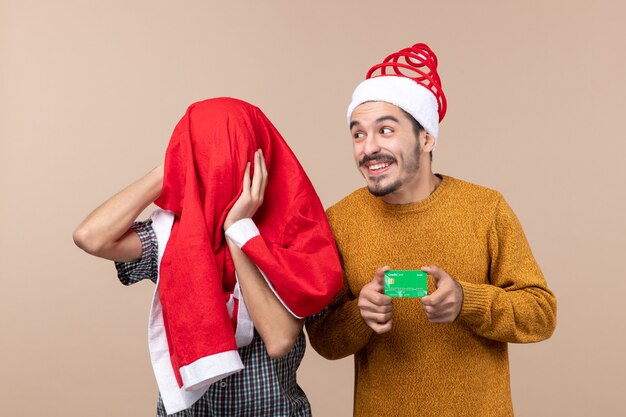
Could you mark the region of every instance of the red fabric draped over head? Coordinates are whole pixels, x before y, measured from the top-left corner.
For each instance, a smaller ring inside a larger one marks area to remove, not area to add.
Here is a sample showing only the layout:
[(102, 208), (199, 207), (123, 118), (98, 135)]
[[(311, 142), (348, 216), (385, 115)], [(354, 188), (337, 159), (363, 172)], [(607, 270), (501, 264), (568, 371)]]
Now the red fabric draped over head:
[(160, 265), (159, 294), (173, 367), (181, 384), (177, 369), (208, 355), (236, 349), (232, 326), (225, 303), (235, 284), (234, 272), (224, 237), (223, 222), (230, 208), (241, 193), (245, 167), (257, 149), (262, 149), (268, 171), (268, 181), (263, 205), (253, 218), (261, 234), (247, 242), (242, 249), (267, 277), (277, 295), (294, 314), (303, 317), (319, 312), (325, 307), (342, 285), (341, 270), (333, 238), (320, 201), (310, 181), (296, 158), (274, 126), (258, 108), (245, 102), (230, 98), (216, 98), (192, 104), (174, 130), (166, 153), (163, 191), (155, 204), (175, 214), (174, 225)]

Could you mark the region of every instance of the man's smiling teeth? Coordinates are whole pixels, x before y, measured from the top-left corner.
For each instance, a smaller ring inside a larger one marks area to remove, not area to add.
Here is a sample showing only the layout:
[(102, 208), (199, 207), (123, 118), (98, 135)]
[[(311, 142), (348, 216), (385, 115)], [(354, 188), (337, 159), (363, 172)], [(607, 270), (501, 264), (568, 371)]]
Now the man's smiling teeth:
[(373, 171), (382, 169), (390, 165), (392, 163), (388, 162), (382, 162), (384, 163), (373, 164), (375, 165), (370, 165), (368, 168)]

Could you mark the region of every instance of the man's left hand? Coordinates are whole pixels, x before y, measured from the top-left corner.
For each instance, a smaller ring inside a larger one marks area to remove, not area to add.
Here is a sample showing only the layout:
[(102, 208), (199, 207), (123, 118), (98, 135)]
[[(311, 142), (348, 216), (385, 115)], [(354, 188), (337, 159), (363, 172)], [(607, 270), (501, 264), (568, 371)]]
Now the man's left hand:
[(420, 268), (424, 271), (433, 276), (436, 290), (430, 294), (422, 298), (422, 304), (428, 319), (431, 323), (451, 323), (457, 318), (461, 310), (463, 302), (463, 291), (461, 285), (455, 280), (445, 271), (434, 265)]

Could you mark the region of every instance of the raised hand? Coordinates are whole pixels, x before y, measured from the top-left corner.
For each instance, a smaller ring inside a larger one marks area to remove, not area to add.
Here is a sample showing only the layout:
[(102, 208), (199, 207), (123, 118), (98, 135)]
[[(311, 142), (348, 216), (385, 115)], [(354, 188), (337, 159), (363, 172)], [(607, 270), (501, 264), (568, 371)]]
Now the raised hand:
[(243, 189), (241, 194), (230, 210), (224, 222), (224, 230), (228, 229), (235, 222), (244, 218), (252, 218), (263, 202), (265, 189), (267, 185), (268, 178), (268, 174), (263, 155), (262, 150), (258, 149), (254, 155), (254, 173), (252, 179), (250, 179), (250, 162), (247, 163), (244, 174), (243, 181)]

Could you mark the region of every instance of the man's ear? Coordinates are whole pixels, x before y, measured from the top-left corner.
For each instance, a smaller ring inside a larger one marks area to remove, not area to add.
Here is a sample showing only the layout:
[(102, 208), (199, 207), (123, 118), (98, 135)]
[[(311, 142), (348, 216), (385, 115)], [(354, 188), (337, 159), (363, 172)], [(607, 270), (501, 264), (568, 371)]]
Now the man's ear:
[(424, 130), (423, 130), (420, 135), (420, 146), (422, 150), (422, 151), (427, 153), (432, 151), (436, 145), (436, 141), (434, 137), (430, 134)]

